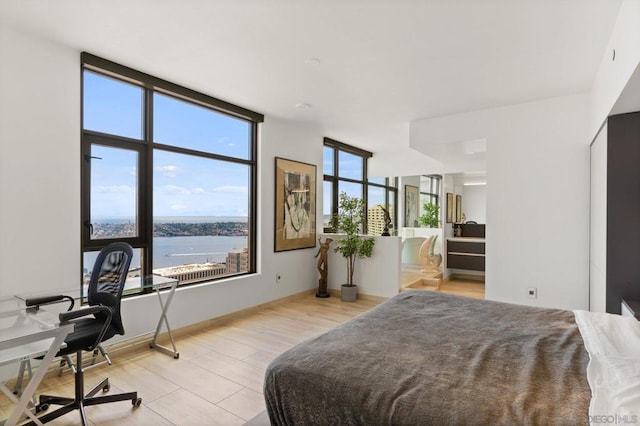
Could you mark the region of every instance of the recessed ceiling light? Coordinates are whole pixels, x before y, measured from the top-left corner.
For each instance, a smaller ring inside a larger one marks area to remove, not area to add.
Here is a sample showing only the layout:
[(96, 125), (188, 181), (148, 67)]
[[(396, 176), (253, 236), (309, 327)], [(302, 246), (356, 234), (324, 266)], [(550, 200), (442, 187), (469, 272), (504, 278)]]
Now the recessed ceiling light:
[(467, 182), (462, 184), (464, 185), (462, 186), (481, 186), (486, 185), (486, 182)]
[(307, 103), (299, 103), (295, 104), (295, 107), (301, 109), (307, 109), (311, 108), (311, 105)]
[(305, 64), (312, 66), (316, 66), (320, 65), (320, 60), (317, 58), (308, 58), (305, 60)]

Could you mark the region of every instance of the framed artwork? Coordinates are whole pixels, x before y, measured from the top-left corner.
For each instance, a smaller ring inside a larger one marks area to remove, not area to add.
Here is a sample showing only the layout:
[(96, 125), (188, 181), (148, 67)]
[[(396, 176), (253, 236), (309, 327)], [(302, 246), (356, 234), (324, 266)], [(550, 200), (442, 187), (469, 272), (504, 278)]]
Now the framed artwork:
[(418, 227), (419, 203), (419, 188), (415, 186), (405, 185), (405, 227)]
[(462, 220), (462, 199), (461, 195), (456, 195), (456, 214), (455, 221), (459, 224)]
[(454, 218), (454, 201), (453, 194), (451, 193), (446, 193), (446, 223), (452, 223)]
[(275, 157), (275, 237), (274, 248), (275, 252), (315, 247), (316, 243), (316, 165)]

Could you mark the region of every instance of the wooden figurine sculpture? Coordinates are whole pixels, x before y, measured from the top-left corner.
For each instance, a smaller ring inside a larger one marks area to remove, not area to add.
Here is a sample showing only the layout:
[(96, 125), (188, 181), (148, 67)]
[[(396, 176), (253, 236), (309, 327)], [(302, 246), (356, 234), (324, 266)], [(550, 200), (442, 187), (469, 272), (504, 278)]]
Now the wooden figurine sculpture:
[(331, 297), (327, 290), (328, 262), (328, 255), (329, 247), (333, 240), (330, 238), (326, 238), (324, 244), (320, 238), (319, 238), (320, 247), (318, 253), (313, 257), (319, 257), (317, 264), (317, 268), (320, 274), (318, 289), (318, 292), (316, 293), (316, 297), (323, 298)]
[(389, 213), (388, 210), (381, 206), (380, 207), (384, 213), (384, 227), (383, 232), (380, 236), (390, 236), (389, 229), (392, 225), (392, 221)]
[(421, 246), (419, 252), (419, 258), (423, 268), (422, 272), (434, 272), (439, 271), (439, 267), (442, 262), (442, 254), (434, 254), (435, 248), (435, 243), (438, 235), (432, 235), (425, 240)]

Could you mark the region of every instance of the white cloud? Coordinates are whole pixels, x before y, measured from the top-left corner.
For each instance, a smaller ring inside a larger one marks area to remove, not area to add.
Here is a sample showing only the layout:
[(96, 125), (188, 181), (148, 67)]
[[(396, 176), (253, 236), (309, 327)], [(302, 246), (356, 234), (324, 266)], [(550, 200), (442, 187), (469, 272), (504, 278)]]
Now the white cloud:
[(213, 192), (219, 193), (232, 194), (248, 194), (248, 188), (245, 186), (239, 186), (225, 185), (227, 186), (222, 186), (214, 188), (213, 187)]
[(195, 187), (197, 188), (192, 188), (191, 192), (195, 194), (201, 194), (205, 193), (205, 191), (204, 189), (200, 187)]
[(124, 185), (112, 185), (110, 186), (96, 186), (92, 187), (92, 191), (96, 194), (135, 194), (136, 192), (135, 187)]
[(189, 195), (192, 193), (186, 188), (174, 185), (166, 185), (159, 188), (160, 192), (164, 194), (173, 195)]
[(187, 208), (187, 206), (182, 204), (174, 204), (170, 206), (170, 209), (173, 211), (185, 211)]
[(180, 171), (179, 167), (178, 167), (174, 165), (168, 165), (164, 166), (160, 166), (156, 168), (156, 172), (157, 171), (167, 177), (176, 177), (178, 172)]

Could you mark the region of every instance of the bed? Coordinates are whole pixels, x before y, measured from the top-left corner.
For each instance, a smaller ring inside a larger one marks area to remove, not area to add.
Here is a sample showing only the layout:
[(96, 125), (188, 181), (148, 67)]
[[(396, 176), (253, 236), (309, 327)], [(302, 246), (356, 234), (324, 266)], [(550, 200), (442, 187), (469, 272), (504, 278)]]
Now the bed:
[(273, 425), (345, 424), (376, 425), (477, 424), (594, 424), (604, 416), (620, 416), (624, 420), (640, 419), (640, 324), (633, 319), (615, 315), (540, 308), (474, 299), (428, 291), (415, 290), (399, 294), (366, 313), (324, 334), (301, 343), (276, 358), (266, 370), (264, 393), (270, 420)]

